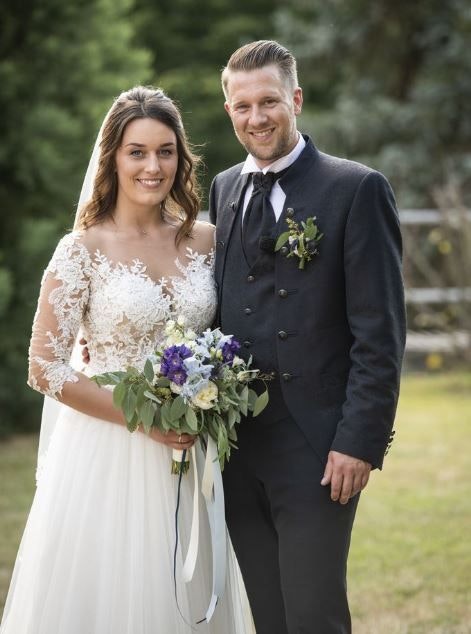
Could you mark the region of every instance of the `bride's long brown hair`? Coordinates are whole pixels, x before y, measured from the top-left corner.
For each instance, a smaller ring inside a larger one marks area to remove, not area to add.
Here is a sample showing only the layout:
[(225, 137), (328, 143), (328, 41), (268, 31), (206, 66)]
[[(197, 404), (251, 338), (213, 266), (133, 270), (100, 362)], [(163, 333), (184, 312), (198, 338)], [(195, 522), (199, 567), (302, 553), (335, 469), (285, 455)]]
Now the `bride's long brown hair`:
[(200, 161), (199, 157), (194, 154), (187, 139), (180, 113), (176, 105), (162, 90), (149, 87), (137, 86), (122, 94), (117, 98), (108, 116), (103, 129), (100, 147), (100, 156), (91, 199), (80, 210), (78, 221), (78, 228), (83, 229), (99, 223), (111, 215), (116, 205), (118, 185), (115, 163), (116, 153), (121, 143), (125, 128), (133, 120), (139, 118), (152, 118), (172, 129), (177, 140), (178, 165), (173, 185), (166, 199), (162, 202), (161, 211), (163, 217), (170, 217), (183, 222), (176, 235), (177, 244), (186, 236), (190, 235), (200, 207), (200, 191), (196, 175), (195, 168)]

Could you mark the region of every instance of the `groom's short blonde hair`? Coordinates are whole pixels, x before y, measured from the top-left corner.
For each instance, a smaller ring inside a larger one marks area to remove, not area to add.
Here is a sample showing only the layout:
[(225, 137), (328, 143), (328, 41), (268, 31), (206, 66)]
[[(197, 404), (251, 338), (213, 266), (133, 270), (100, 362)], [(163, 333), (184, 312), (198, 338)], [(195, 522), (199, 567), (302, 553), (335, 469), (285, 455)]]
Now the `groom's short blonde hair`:
[(238, 71), (249, 71), (259, 69), (269, 65), (277, 65), (282, 79), (285, 81), (288, 88), (293, 91), (298, 87), (297, 69), (296, 60), (292, 53), (277, 42), (272, 40), (259, 40), (245, 45), (236, 50), (231, 56), (225, 68), (223, 69), (221, 78), (223, 91), (227, 100), (227, 90), (230, 73)]

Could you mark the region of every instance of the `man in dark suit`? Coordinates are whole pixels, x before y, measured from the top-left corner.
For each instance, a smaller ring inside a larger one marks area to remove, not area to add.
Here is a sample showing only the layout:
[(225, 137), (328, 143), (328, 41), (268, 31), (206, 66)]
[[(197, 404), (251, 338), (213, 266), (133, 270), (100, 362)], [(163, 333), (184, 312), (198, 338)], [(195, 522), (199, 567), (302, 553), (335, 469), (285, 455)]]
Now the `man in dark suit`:
[[(237, 137), (249, 154), (246, 161), (215, 176), (210, 193), (210, 218), (216, 225), (216, 270), (222, 331), (235, 335), (256, 366), (273, 379), (269, 382), (270, 403), (258, 418), (244, 421), (239, 428), (239, 451), (234, 451), (224, 473), (227, 521), (252, 607), (257, 634), (338, 634), (352, 631), (346, 593), (346, 567), (351, 531), (360, 491), (366, 486), (371, 468), (380, 468), (392, 437), (405, 335), (405, 318), (401, 264), (401, 233), (393, 194), (385, 177), (366, 166), (320, 153), (309, 138), (298, 133), (295, 120), (302, 107), (302, 92), (298, 85), (295, 60), (289, 51), (273, 41), (256, 41), (233, 53), (222, 75), (225, 104)], [(291, 240), (275, 251), (278, 236), (289, 228), (287, 221), (298, 223)], [(317, 239), (306, 243), (302, 221), (317, 225)], [(304, 268), (300, 268), (302, 254), (308, 255)]]

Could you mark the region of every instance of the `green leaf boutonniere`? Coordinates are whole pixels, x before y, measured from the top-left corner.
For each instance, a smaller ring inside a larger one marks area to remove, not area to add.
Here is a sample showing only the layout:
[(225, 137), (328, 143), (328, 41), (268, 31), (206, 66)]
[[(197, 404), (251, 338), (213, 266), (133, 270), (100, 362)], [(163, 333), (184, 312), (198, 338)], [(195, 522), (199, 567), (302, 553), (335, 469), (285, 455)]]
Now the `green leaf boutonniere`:
[(318, 228), (315, 223), (316, 217), (308, 217), (305, 222), (301, 221), (302, 230), (300, 229), (299, 224), (289, 217), (286, 220), (289, 230), (280, 235), (275, 246), (275, 251), (279, 250), (288, 242), (288, 252), (286, 257), (297, 257), (299, 261), (298, 269), (304, 269), (305, 263), (310, 261), (314, 255), (318, 255), (318, 245), (324, 234), (320, 233)]

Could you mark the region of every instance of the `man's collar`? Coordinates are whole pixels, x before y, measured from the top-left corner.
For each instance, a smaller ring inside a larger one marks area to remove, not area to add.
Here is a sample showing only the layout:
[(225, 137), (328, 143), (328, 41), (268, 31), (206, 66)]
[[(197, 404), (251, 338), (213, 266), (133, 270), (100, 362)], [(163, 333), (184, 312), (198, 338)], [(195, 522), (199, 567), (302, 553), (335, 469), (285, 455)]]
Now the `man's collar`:
[(241, 175), (261, 171), (265, 173), (268, 171), (278, 172), (288, 167), (295, 162), (306, 146), (306, 142), (302, 135), (298, 133), (299, 138), (297, 144), (290, 153), (278, 159), (268, 166), (262, 169), (258, 166), (254, 157), (250, 153), (247, 157), (241, 171)]

